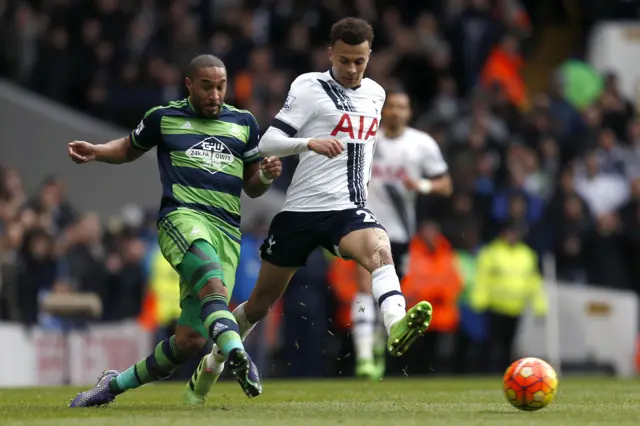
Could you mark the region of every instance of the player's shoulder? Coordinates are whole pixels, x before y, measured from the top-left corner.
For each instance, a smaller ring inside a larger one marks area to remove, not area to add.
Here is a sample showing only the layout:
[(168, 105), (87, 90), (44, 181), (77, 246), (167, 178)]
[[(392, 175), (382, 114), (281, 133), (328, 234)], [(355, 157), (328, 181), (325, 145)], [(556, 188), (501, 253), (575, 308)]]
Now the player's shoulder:
[(171, 101), (166, 104), (153, 107), (146, 111), (144, 118), (146, 119), (150, 117), (153, 118), (160, 118), (164, 116), (185, 115), (189, 114), (189, 106), (187, 98), (180, 100)]
[(228, 114), (231, 119), (238, 124), (251, 125), (258, 122), (255, 117), (250, 111), (245, 109), (241, 109), (229, 104), (225, 103), (223, 105), (226, 114)]
[(425, 148), (430, 149), (439, 149), (439, 146), (435, 140), (429, 134), (425, 132), (412, 127), (407, 127), (405, 131), (405, 135), (409, 139), (415, 143), (419, 144)]
[(305, 88), (307, 87), (314, 86), (318, 84), (318, 80), (327, 80), (325, 73), (317, 72), (310, 72), (301, 74), (295, 78), (291, 85), (293, 87)]
[(372, 96), (380, 98), (384, 101), (386, 98), (386, 92), (384, 88), (378, 83), (374, 80), (370, 78), (363, 78), (361, 85), (361, 90), (365, 91)]

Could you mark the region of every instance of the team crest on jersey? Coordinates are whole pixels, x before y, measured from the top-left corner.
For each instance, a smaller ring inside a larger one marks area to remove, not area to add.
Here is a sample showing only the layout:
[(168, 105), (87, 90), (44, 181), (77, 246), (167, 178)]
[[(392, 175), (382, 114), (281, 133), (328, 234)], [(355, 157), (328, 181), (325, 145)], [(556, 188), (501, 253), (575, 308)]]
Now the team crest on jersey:
[(134, 131), (134, 134), (137, 136), (139, 136), (144, 128), (144, 120), (142, 120)]
[(215, 137), (209, 137), (196, 144), (187, 150), (186, 153), (190, 158), (196, 161), (205, 169), (212, 174), (222, 171), (234, 161), (234, 156), (226, 144)]
[(284, 103), (283, 108), (283, 109), (288, 110), (290, 110), (292, 106), (292, 105), (296, 98), (294, 96), (290, 95), (288, 95)]

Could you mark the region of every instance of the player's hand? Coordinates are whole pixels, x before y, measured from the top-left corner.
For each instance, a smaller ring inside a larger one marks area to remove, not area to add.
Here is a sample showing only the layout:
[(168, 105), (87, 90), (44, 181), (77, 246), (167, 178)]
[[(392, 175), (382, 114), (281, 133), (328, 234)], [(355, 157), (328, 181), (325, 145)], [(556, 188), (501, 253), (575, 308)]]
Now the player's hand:
[(78, 164), (88, 163), (96, 159), (95, 150), (95, 145), (84, 141), (74, 141), (68, 144), (68, 154), (73, 161)]
[(272, 156), (263, 159), (261, 165), (261, 169), (264, 175), (269, 179), (273, 180), (277, 178), (281, 175), (282, 171), (282, 162), (278, 157)]
[(403, 176), (403, 183), (406, 189), (410, 190), (411, 191), (419, 191), (420, 186), (420, 182), (407, 176)]
[(344, 148), (342, 143), (336, 139), (311, 139), (308, 143), (308, 148), (312, 151), (318, 154), (323, 155), (329, 158), (333, 158), (341, 154)]

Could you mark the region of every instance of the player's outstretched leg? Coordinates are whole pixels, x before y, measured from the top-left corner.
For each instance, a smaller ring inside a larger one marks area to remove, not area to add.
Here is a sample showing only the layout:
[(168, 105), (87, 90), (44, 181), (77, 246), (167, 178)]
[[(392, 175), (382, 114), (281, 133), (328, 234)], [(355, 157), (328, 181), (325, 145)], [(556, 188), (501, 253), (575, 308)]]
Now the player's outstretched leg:
[[(185, 403), (192, 405), (199, 405), (203, 404), (210, 389), (217, 381), (224, 370), (226, 359), (218, 344), (214, 344), (211, 352), (203, 357), (196, 370), (190, 379), (185, 394)], [(236, 307), (233, 313), (239, 328), (239, 333), (243, 342), (247, 336), (256, 325), (248, 323), (244, 313), (245, 302)]]
[(386, 370), (386, 342), (387, 336), (382, 319), (381, 313), (377, 310), (376, 321), (374, 327), (374, 345), (373, 349), (374, 357), (374, 361), (376, 372), (376, 377), (380, 380), (383, 378)]
[[(204, 346), (205, 340), (200, 337), (198, 333), (185, 327), (179, 327), (177, 333), (179, 341), (175, 335), (160, 342), (152, 353), (122, 373), (112, 370), (105, 371), (92, 389), (78, 394), (76, 398), (70, 404), (70, 408), (100, 406), (110, 403), (120, 394), (128, 390), (136, 388), (148, 383), (167, 378), (171, 375), (176, 368)], [(184, 342), (178, 347), (177, 341)]]
[(356, 282), (358, 286), (358, 290), (352, 302), (351, 317), (351, 329), (353, 340), (355, 356), (355, 373), (356, 377), (365, 378), (371, 380), (378, 380), (381, 378), (376, 367), (374, 353), (375, 325), (375, 321), (377, 314), (377, 310), (371, 289), (371, 274), (361, 266), (356, 265)]
[(358, 377), (374, 380), (379, 379), (374, 357), (374, 338), (376, 311), (377, 310), (372, 294), (368, 293), (357, 293), (352, 303), (351, 317), (352, 319), (352, 334), (356, 361), (355, 374)]
[[(237, 322), (242, 340), (253, 330), (254, 326), (268, 314), (270, 308), (282, 295), (297, 268), (291, 267), (280, 267), (263, 260), (257, 282), (248, 301), (241, 304), (233, 311), (233, 315)], [(199, 370), (210, 370), (209, 376), (195, 375), (191, 378), (190, 384), (193, 380), (193, 398), (185, 402), (192, 404), (199, 404), (203, 403), (208, 393), (217, 380), (224, 368), (225, 362), (229, 359), (221, 349), (220, 345), (217, 341), (213, 347), (212, 352), (204, 357)]]
[[(218, 254), (211, 244), (204, 240), (197, 240), (191, 246), (185, 255), (179, 269), (183, 278), (187, 279), (200, 299), (201, 313), (205, 328), (212, 339), (227, 360), (234, 376), (248, 397), (254, 397), (261, 394), (262, 388), (257, 368), (244, 348), (237, 323), (228, 306), (228, 292), (223, 282), (223, 275)], [(199, 399), (196, 393), (197, 377), (195, 381), (190, 380), (186, 389), (185, 399), (190, 399), (195, 403)]]
[(425, 301), (419, 302), (407, 312), (405, 299), (400, 289), (400, 282), (394, 266), (390, 250), (390, 243), (385, 230), (377, 226), (355, 230), (342, 237), (339, 246), (340, 253), (354, 259), (372, 273), (372, 287), (373, 293), (382, 313), (384, 325), (388, 335), (387, 350), (394, 356), (400, 356), (404, 354), (417, 338), (421, 336), (427, 329), (431, 321), (432, 311), (431, 305)]

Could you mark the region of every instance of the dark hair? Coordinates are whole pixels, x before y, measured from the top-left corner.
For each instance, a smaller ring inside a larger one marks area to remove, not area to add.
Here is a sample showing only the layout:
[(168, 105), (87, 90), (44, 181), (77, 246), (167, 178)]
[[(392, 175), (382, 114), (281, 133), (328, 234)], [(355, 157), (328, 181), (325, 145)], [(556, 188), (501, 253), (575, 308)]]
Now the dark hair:
[(387, 98), (394, 95), (398, 95), (407, 96), (411, 101), (411, 98), (409, 94), (404, 88), (400, 87), (392, 87), (386, 91), (386, 94)]
[(197, 71), (202, 68), (214, 67), (219, 68), (226, 68), (224, 62), (219, 58), (213, 55), (204, 54), (206, 55), (200, 55), (192, 59), (188, 67), (187, 71), (187, 75), (189, 78), (193, 78)]
[(372, 26), (365, 20), (358, 18), (348, 17), (340, 20), (332, 25), (330, 36), (330, 43), (332, 47), (337, 41), (341, 41), (349, 45), (358, 45), (366, 41), (371, 45), (374, 38), (374, 34)]

